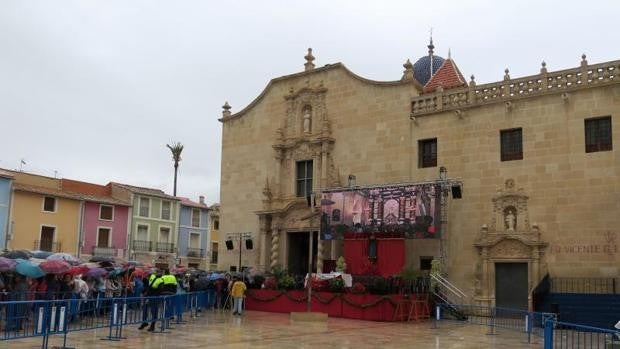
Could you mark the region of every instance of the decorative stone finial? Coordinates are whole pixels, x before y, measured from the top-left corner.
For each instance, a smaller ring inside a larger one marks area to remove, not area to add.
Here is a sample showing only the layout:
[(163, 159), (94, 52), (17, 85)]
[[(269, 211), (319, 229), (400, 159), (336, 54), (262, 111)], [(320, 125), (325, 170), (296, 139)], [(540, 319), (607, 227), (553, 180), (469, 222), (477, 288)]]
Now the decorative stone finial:
[(540, 72), (543, 73), (547, 73), (546, 62), (543, 60), (541, 64), (541, 67)]
[(428, 46), (427, 46), (429, 50), (429, 55), (432, 56), (433, 56), (435, 45), (434, 47), (432, 36), (432, 27), (430, 30), (430, 42)]
[(507, 67), (504, 72), (505, 72), (504, 79), (505, 80), (510, 80), (509, 70)]
[(472, 74), (470, 78), (470, 80), (469, 85), (471, 86), (475, 86), (475, 76)]
[(312, 48), (308, 48), (308, 52), (306, 56), (304, 56), (306, 63), (304, 64), (305, 68), (305, 71), (309, 71), (314, 69), (315, 67), (314, 63), (312, 62), (316, 59), (315, 58), (312, 54)]
[(227, 101), (226, 101), (224, 105), (222, 106), (223, 110), (222, 115), (223, 113), (223, 117), (226, 117), (231, 115), (230, 108), (231, 110), (231, 107)]
[(586, 59), (586, 54), (584, 54), (586, 53), (582, 54), (581, 59), (582, 57), (581, 66), (587, 66), (588, 63)]
[(402, 80), (405, 81), (413, 80), (413, 66), (409, 59), (407, 59), (407, 60), (403, 65), (404, 68)]

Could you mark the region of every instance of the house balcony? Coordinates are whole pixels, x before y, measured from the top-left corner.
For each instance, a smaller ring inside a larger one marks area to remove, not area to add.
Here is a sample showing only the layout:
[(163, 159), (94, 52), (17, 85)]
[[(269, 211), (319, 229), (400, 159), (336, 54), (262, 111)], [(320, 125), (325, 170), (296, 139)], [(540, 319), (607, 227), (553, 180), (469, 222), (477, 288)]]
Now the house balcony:
[(35, 240), (34, 243), (34, 250), (38, 250), (43, 251), (57, 253), (61, 252), (61, 242), (55, 242), (44, 240)]
[(173, 243), (163, 242), (156, 242), (156, 248), (155, 252), (164, 253), (172, 253), (176, 252), (174, 250), (175, 248)]
[(152, 249), (152, 243), (151, 241), (137, 240), (133, 240), (133, 250), (137, 252), (150, 252)]
[(93, 256), (112, 257), (116, 257), (118, 253), (118, 249), (111, 247), (103, 247), (93, 246), (93, 253), (92, 251)]
[(204, 249), (198, 248), (188, 248), (187, 251), (187, 257), (194, 258), (204, 258)]

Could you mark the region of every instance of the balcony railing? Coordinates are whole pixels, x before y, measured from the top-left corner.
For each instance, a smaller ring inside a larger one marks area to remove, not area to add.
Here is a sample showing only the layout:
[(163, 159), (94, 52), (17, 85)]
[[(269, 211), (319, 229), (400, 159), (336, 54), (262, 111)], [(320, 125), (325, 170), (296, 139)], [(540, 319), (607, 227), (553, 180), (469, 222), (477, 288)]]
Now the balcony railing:
[(204, 258), (204, 249), (198, 248), (188, 248), (187, 251), (187, 257), (198, 258)]
[(156, 252), (165, 253), (174, 253), (174, 245), (173, 243), (163, 242), (157, 242), (156, 245)]
[(114, 257), (116, 256), (118, 251), (116, 248), (110, 247), (103, 247), (93, 246), (93, 255), (95, 256)]
[(133, 250), (135, 251), (139, 251), (150, 252), (152, 248), (152, 242), (150, 241), (137, 240), (133, 240)]
[(61, 242), (53, 242), (45, 240), (35, 240), (34, 243), (34, 250), (38, 250), (57, 253), (62, 251), (61, 250)]

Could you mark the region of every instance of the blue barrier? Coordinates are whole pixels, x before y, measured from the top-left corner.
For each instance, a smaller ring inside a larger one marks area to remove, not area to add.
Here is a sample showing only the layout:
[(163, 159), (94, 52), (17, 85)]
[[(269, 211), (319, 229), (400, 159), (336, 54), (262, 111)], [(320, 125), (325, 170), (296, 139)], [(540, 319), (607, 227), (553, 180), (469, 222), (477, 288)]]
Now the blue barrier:
[(544, 349), (566, 348), (585, 349), (615, 349), (620, 348), (620, 332), (614, 330), (582, 325), (580, 325), (557, 321), (547, 320), (545, 324)]
[(42, 348), (47, 349), (50, 335), (63, 335), (63, 344), (61, 348), (67, 348), (67, 333), (78, 331), (107, 328), (109, 333), (102, 339), (116, 341), (124, 339), (122, 334), (124, 325), (148, 324), (154, 326), (160, 324), (156, 332), (165, 333), (170, 327), (171, 319), (176, 318), (178, 324), (184, 323), (183, 314), (189, 312), (194, 318), (200, 307), (205, 306), (208, 297), (205, 291), (185, 294), (150, 297), (133, 297), (111, 298), (99, 297), (91, 299), (83, 299), (75, 298), (59, 300), (18, 301), (6, 302), (0, 302), (0, 342), (35, 337), (42, 337)]

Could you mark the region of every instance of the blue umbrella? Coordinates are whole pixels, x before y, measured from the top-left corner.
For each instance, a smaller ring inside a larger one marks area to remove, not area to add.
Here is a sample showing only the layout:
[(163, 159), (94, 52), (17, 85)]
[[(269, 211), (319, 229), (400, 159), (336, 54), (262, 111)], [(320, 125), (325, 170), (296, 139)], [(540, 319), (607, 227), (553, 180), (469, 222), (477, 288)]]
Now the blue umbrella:
[(212, 281), (215, 280), (220, 279), (224, 279), (225, 277), (224, 275), (217, 273), (212, 273), (209, 277), (208, 279)]
[(29, 261), (21, 259), (16, 260), (17, 264), (15, 270), (18, 274), (29, 277), (34, 278), (39, 278), (45, 276), (45, 274), (38, 265), (36, 265)]
[(33, 258), (42, 259), (48, 259), (46, 258), (54, 254), (53, 252), (37, 250), (36, 251), (32, 251)]

